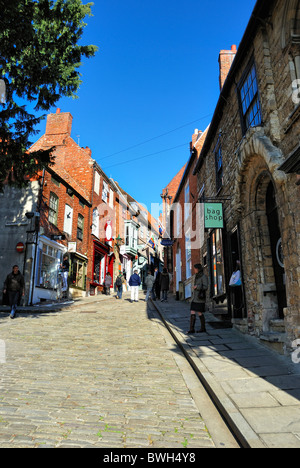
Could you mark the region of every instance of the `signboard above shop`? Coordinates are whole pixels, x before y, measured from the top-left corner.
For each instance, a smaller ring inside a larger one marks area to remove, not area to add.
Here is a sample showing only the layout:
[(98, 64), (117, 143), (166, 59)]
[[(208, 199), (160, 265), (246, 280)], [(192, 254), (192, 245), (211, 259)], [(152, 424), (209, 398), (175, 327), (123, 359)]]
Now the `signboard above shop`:
[(223, 207), (222, 203), (205, 203), (204, 206), (204, 219), (205, 229), (223, 229), (224, 227)]
[(174, 240), (170, 239), (165, 238), (167, 239), (162, 239), (161, 241), (161, 245), (166, 247), (171, 246), (173, 246), (174, 242)]

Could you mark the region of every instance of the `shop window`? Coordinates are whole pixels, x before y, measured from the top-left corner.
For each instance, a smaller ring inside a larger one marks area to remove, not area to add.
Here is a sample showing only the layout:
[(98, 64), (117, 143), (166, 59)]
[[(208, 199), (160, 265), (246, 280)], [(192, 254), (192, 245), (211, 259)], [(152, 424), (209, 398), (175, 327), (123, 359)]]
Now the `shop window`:
[(238, 86), (239, 101), (240, 105), (243, 133), (245, 134), (250, 127), (259, 126), (262, 122), (261, 107), (260, 103), (258, 86), (256, 69), (255, 65), (252, 60), (250, 65), (247, 69), (243, 78), (241, 82)]
[(77, 239), (81, 241), (83, 241), (84, 223), (84, 217), (80, 214), (78, 214), (77, 232)]
[(79, 288), (83, 290), (85, 290), (86, 286), (86, 265), (84, 261), (80, 259), (76, 258), (75, 258), (72, 263), (71, 268), (71, 282), (74, 287)]
[(59, 199), (57, 195), (55, 193), (51, 192), (50, 194), (49, 209), (49, 214), (48, 218), (49, 222), (57, 226), (58, 213)]
[(225, 279), (224, 260), (223, 248), (222, 235), (222, 229), (215, 229), (211, 234), (211, 274), (212, 296), (218, 296), (222, 295), (226, 293), (226, 285)]
[(56, 289), (58, 284), (59, 278), (59, 274), (61, 266), (62, 260), (62, 251), (54, 248), (44, 243), (43, 246), (39, 251), (38, 263), (37, 274), (37, 285), (49, 289)]

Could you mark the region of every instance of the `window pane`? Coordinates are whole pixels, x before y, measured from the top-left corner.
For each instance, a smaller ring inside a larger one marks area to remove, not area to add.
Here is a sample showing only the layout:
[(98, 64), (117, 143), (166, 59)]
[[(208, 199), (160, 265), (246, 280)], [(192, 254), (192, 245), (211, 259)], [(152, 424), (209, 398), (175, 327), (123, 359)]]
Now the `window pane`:
[(246, 130), (252, 126), (260, 125), (262, 121), (260, 104), (259, 101), (257, 79), (255, 66), (253, 65), (243, 84), (240, 89), (240, 93), (241, 105), (244, 118), (244, 125)]
[(49, 207), (49, 218), (48, 216), (49, 222), (50, 222), (55, 225), (57, 225), (58, 207), (58, 198), (56, 194), (52, 193), (50, 194)]

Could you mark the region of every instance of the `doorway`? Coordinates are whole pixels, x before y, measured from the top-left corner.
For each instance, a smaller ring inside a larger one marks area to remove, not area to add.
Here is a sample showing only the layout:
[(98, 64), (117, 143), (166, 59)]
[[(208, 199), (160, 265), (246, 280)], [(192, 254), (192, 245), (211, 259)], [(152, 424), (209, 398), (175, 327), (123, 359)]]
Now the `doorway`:
[(279, 223), (278, 209), (277, 207), (275, 191), (272, 181), (271, 180), (267, 188), (266, 199), (266, 216), (267, 214), (271, 250), (276, 290), (278, 305), (279, 318), (284, 319), (284, 310), (287, 306), (287, 296), (286, 294), (284, 260), (282, 253), (281, 233)]
[(245, 304), (246, 304), (243, 277), (242, 258), (241, 251), (240, 230), (238, 225), (231, 231), (229, 240), (230, 250), (229, 262), (230, 266), (230, 275), (239, 267), (241, 272), (242, 282), (241, 286), (230, 287), (229, 290), (230, 294), (230, 298), (231, 316), (235, 319), (244, 319), (247, 315)]

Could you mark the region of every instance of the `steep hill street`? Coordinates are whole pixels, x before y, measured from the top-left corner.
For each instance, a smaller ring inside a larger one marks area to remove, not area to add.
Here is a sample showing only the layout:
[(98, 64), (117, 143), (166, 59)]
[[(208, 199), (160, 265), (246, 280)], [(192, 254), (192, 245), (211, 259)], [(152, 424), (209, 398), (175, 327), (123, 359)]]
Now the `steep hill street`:
[[(0, 339), (5, 346), (5, 361), (2, 356), (0, 383), (0, 447), (64, 447), (137, 448), (195, 448), (236, 447), (237, 445), (224, 426), (193, 373), (157, 317), (156, 312), (142, 301), (132, 305), (126, 298), (121, 301), (101, 296), (101, 300), (84, 300), (61, 311), (36, 314), (20, 313), (13, 322), (4, 312), (0, 316)], [(203, 419), (201, 406), (208, 420)]]

